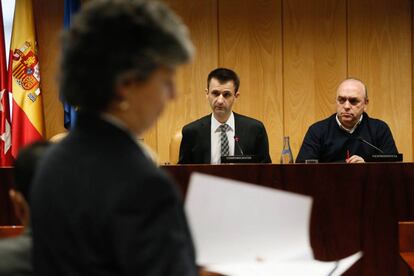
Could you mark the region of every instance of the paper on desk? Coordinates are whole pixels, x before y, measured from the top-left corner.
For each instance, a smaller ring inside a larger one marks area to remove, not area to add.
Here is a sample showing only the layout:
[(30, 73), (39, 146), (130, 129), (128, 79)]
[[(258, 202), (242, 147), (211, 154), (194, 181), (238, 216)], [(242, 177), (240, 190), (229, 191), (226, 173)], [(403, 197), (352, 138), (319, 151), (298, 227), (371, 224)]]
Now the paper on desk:
[(213, 271), (229, 275), (275, 275), (282, 270), (285, 275), (295, 275), (288, 272), (297, 269), (301, 271), (305, 270), (307, 276), (313, 270), (317, 270), (316, 275), (325, 275), (334, 269), (334, 263), (327, 264), (323, 263), (318, 267), (310, 263), (322, 263), (313, 260), (309, 239), (310, 214), (312, 202), (311, 197), (296, 194), (292, 193), (198, 173), (194, 173), (191, 177), (186, 199), (185, 208), (197, 250), (197, 263)]
[(249, 263), (225, 264), (211, 265), (204, 268), (208, 271), (218, 273), (223, 275), (236, 276), (275, 276), (279, 275), (288, 276), (301, 276), (305, 275), (310, 276), (323, 276), (321, 275), (337, 276), (341, 275), (346, 271), (357, 261), (361, 258), (362, 254), (360, 251), (354, 254), (337, 262), (323, 262), (309, 259), (300, 261), (294, 260), (282, 262), (270, 263)]
[(274, 261), (288, 259), (293, 257), (311, 254), (309, 239), (309, 224), (312, 201), (311, 197), (245, 183), (198, 173), (194, 173), (190, 180), (190, 184), (186, 199), (185, 207), (197, 249), (197, 262), (201, 265), (225, 263), (231, 263), (250, 262), (258, 260)]

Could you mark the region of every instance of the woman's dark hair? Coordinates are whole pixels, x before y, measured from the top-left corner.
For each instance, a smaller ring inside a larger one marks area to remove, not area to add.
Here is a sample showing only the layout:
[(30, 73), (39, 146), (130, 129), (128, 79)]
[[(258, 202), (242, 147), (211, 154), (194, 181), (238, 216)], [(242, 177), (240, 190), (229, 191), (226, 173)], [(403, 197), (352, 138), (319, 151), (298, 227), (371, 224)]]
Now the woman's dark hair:
[(193, 46), (188, 37), (187, 30), (178, 17), (162, 3), (155, 1), (133, 0), (99, 0), (88, 2), (74, 19), (73, 24), (63, 35), (63, 52), (62, 56), (60, 88), (62, 98), (70, 104), (89, 111), (98, 112), (104, 110), (115, 97), (115, 86), (125, 74), (132, 75), (137, 80), (146, 80), (156, 68), (161, 66), (174, 67), (189, 60), (193, 53)]

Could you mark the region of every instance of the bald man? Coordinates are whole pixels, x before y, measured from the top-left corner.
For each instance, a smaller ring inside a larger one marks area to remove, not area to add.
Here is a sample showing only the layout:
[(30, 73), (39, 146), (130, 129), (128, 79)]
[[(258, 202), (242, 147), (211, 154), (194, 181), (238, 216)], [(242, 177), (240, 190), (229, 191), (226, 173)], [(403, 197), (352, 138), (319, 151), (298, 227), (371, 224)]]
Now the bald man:
[(322, 163), (329, 162), (364, 163), (372, 154), (379, 154), (382, 152), (386, 154), (394, 154), (398, 153), (391, 131), (387, 124), (383, 121), (369, 117), (365, 111), (369, 102), (368, 98), (367, 89), (364, 83), (358, 79), (350, 78), (343, 81), (339, 86), (337, 90), (336, 101), (336, 106), (337, 112), (329, 117), (312, 125), (307, 132), (296, 160), (297, 163), (302, 163), (308, 160), (315, 159)]

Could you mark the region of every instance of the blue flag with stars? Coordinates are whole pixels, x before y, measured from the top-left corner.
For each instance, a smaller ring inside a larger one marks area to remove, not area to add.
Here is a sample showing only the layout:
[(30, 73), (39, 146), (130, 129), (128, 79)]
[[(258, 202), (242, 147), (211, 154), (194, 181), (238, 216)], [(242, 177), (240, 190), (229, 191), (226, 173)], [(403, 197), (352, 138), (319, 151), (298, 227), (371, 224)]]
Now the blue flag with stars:
[[(64, 3), (64, 28), (68, 28), (70, 26), (73, 15), (80, 9), (80, 0), (65, 0)], [(70, 129), (75, 123), (76, 119), (76, 112), (75, 107), (72, 106), (67, 103), (64, 102), (64, 125), (66, 129)]]

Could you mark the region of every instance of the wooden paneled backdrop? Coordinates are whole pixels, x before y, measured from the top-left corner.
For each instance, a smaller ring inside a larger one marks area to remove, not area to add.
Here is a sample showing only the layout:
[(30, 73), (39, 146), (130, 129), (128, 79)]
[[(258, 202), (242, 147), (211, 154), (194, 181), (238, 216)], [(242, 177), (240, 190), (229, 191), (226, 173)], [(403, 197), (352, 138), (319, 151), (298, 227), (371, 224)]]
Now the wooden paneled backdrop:
[[(370, 101), (368, 112), (371, 116), (385, 120), (391, 128), (399, 150), (403, 153), (405, 161), (413, 161), (414, 114), (413, 79), (413, 2), (408, 0), (207, 0), (167, 0), (168, 4), (181, 16), (190, 29), (197, 52), (194, 62), (180, 69), (176, 80), (179, 96), (166, 110), (155, 126), (146, 133), (144, 139), (158, 154), (161, 162), (169, 162), (169, 145), (171, 136), (184, 125), (210, 112), (204, 93), (207, 74), (213, 69), (219, 66), (232, 68), (239, 73), (241, 80), (240, 96), (235, 105), (235, 111), (264, 121), (270, 141), (270, 151), (274, 164), (279, 162), (283, 136), (290, 136), (293, 152), (296, 157), (306, 131), (311, 124), (332, 114), (335, 110), (335, 93), (337, 85), (345, 78), (350, 76), (360, 78), (367, 84)], [(63, 117), (61, 105), (58, 100), (56, 83), (59, 54), (59, 31), (62, 27), (63, 1), (34, 0), (40, 50), (40, 61), (46, 118), (47, 138), (64, 130), (62, 124)]]

